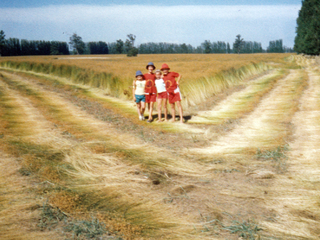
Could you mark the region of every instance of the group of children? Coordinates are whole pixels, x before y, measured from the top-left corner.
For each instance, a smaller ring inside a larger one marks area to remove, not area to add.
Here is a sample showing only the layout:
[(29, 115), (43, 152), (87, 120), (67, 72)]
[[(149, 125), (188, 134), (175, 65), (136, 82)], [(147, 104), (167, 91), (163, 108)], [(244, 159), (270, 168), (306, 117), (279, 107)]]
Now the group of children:
[(183, 112), (181, 104), (181, 95), (179, 85), (182, 76), (178, 73), (169, 71), (170, 69), (166, 63), (162, 64), (161, 70), (157, 70), (153, 73), (156, 68), (152, 62), (149, 62), (146, 68), (149, 71), (143, 75), (139, 69), (136, 73), (136, 78), (133, 82), (133, 98), (137, 105), (137, 109), (139, 116), (140, 121), (145, 119), (144, 115), (146, 104), (148, 104), (149, 116), (147, 122), (152, 123), (153, 119), (152, 115), (154, 103), (157, 102), (158, 116), (158, 122), (162, 121), (161, 115), (162, 113), (162, 105), (164, 109), (164, 120), (167, 121), (167, 99), (171, 107), (172, 119), (171, 121), (175, 121), (175, 105), (176, 103), (179, 110), (180, 118), (180, 122), (183, 123)]

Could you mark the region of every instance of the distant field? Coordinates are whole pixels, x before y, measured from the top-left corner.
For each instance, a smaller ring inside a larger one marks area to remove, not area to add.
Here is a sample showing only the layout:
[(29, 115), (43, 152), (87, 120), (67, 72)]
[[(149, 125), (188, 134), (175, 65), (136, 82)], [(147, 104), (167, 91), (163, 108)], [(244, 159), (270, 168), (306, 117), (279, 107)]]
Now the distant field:
[(139, 70), (146, 71), (145, 67), (151, 60), (159, 70), (162, 64), (166, 63), (170, 66), (171, 70), (181, 73), (184, 77), (184, 81), (191, 81), (199, 78), (212, 76), (218, 72), (232, 68), (236, 69), (251, 63), (258, 63), (262, 62), (271, 63), (283, 63), (285, 58), (293, 54), (290, 54), (214, 54), (154, 54), (152, 55), (140, 55), (137, 57), (128, 57), (125, 55), (103, 55), (73, 56), (48, 56), (4, 57), (0, 58), (0, 62), (6, 61), (25, 62), (23, 61), (48, 64), (63, 64), (75, 66), (99, 72), (105, 72), (114, 74), (124, 81), (130, 80), (134, 77), (135, 71)]
[[(284, 54), (259, 54), (255, 55), (143, 55), (136, 58), (129, 58), (122, 56), (59, 56), (0, 58), (0, 239), (117, 239), (135, 240), (171, 239), (207, 240), (216, 239), (319, 239), (320, 227), (319, 195), (320, 159), (320, 63), (319, 58)], [(165, 61), (172, 69), (183, 74), (182, 85), (185, 123), (155, 122), (139, 121), (134, 104), (129, 93), (132, 77), (137, 69), (143, 70), (148, 61), (153, 61), (158, 68)]]

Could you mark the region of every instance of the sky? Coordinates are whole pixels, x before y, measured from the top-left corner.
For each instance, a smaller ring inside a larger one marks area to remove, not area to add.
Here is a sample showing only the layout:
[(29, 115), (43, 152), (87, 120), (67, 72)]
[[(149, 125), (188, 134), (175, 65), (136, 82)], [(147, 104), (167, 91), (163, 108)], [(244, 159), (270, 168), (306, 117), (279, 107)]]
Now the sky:
[(0, 30), (4, 31), (7, 38), (15, 38), (31, 40), (55, 40), (68, 42), (71, 34), (75, 33), (82, 37), (84, 42), (97, 41), (114, 42), (118, 39), (126, 40), (128, 34), (136, 34), (136, 45), (148, 42), (186, 43), (196, 47), (206, 40), (213, 42), (222, 41), (233, 43), (238, 33), (246, 41), (254, 41), (262, 43), (263, 49), (269, 45), (269, 41), (283, 39), (283, 44), (288, 47), (293, 47), (295, 35), (296, 21), (301, 5), (301, 0), (179, 0), (165, 0), (161, 1), (139, 0), (56, 0), (0, 0)]

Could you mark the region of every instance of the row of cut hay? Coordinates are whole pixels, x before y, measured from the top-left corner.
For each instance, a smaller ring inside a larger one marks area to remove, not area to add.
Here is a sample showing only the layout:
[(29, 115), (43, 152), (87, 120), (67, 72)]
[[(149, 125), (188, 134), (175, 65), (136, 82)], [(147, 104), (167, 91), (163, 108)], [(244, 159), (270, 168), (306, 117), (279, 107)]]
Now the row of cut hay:
[(211, 110), (207, 111), (200, 112), (189, 121), (189, 123), (201, 123), (212, 124), (216, 125), (221, 124), (239, 118), (245, 114), (251, 112), (258, 103), (263, 96), (271, 90), (277, 81), (287, 75), (289, 71), (280, 70), (271, 73), (263, 76), (253, 81), (247, 82), (247, 88), (239, 92), (233, 94)]
[[(131, 99), (132, 97), (131, 80), (120, 78), (111, 73), (103, 72), (95, 72), (91, 70), (69, 65), (59, 65), (40, 63), (7, 61), (0, 63), (1, 67), (8, 68), (47, 74), (69, 79), (74, 83), (86, 85), (91, 87), (103, 89), (108, 95), (123, 99)], [(236, 85), (243, 81), (244, 79), (270, 69), (270, 66), (264, 63), (253, 63), (236, 69), (232, 68), (223, 71), (213, 76), (203, 77), (193, 81), (189, 81), (181, 83), (181, 90), (183, 97), (182, 105), (185, 109), (189, 106), (193, 106), (206, 100), (207, 98), (219, 93), (228, 88)]]
[(231, 68), (231, 69), (223, 71), (213, 76), (204, 77), (191, 82), (186, 82), (182, 84), (181, 89), (183, 95), (183, 99), (182, 103), (185, 108), (188, 108), (188, 106), (194, 106), (203, 102), (208, 98), (212, 96), (220, 93), (226, 89), (237, 85), (244, 81), (245, 79), (261, 73), (270, 69), (270, 66), (264, 63), (252, 63), (237, 69)]
[(237, 127), (227, 135), (220, 138), (209, 148), (195, 149), (195, 151), (220, 156), (224, 155), (243, 156), (249, 155), (256, 153), (257, 149), (268, 150), (285, 146), (292, 130), (290, 123), (294, 113), (298, 110), (299, 100), (307, 84), (307, 76), (304, 70), (291, 70), (291, 72), (286, 78), (279, 80), (277, 85), (270, 93), (268, 97), (264, 98), (251, 114), (242, 119)]
[[(29, 131), (38, 126), (21, 115), (26, 110), (17, 104), (10, 104), (4, 117), (8, 121), (11, 128), (7, 130), (5, 137), (0, 139), (1, 147), (8, 153), (20, 158), (23, 172), (35, 177), (42, 182), (50, 182), (50, 185), (45, 187), (45, 197), (49, 197), (51, 203), (74, 217), (83, 217), (96, 216), (114, 231), (120, 232), (129, 239), (140, 236), (154, 236), (158, 234), (159, 239), (164, 239), (166, 231), (176, 225), (171, 214), (166, 214), (161, 202), (151, 202), (160, 200), (148, 192), (147, 180), (141, 175), (136, 174), (137, 168), (133, 169), (129, 166), (118, 161), (106, 154), (94, 154), (84, 143), (80, 144), (69, 138), (54, 136), (51, 131), (47, 131), (48, 137), (53, 137), (51, 145), (47, 140), (44, 145), (38, 137), (32, 138)], [(1, 91), (1, 101), (6, 106), (9, 94), (13, 99), (14, 91), (6, 89), (5, 93)], [(22, 137), (20, 133), (25, 131), (29, 132), (29, 137)], [(40, 188), (38, 194), (44, 194)], [(16, 122), (21, 123), (16, 126)], [(125, 157), (130, 158), (130, 154)]]
[(81, 84), (96, 88), (100, 88), (104, 90), (109, 95), (114, 97), (126, 99), (128, 94), (131, 95), (131, 93), (129, 90), (132, 83), (128, 81), (123, 81), (118, 77), (111, 73), (105, 72), (95, 72), (91, 70), (82, 68), (76, 66), (68, 65), (59, 65), (39, 63), (27, 62), (16, 62), (9, 61), (5, 62), (1, 62), (0, 66), (7, 68), (15, 69), (25, 71), (29, 71), (39, 73), (48, 74), (60, 77), (70, 79), (73, 83)]

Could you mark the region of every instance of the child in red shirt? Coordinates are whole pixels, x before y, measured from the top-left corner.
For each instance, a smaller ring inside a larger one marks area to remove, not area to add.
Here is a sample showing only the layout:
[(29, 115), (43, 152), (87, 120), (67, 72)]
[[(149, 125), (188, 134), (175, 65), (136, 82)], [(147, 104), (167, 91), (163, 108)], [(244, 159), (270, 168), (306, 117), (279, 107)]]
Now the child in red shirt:
[(170, 69), (168, 65), (164, 63), (161, 68), (161, 71), (163, 71), (163, 79), (165, 83), (166, 89), (168, 93), (168, 97), (169, 103), (171, 107), (172, 116), (172, 120), (170, 121), (174, 122), (175, 120), (175, 103), (177, 103), (178, 108), (180, 116), (180, 122), (183, 123), (183, 112), (181, 104), (181, 94), (179, 88), (179, 83), (181, 79), (182, 76), (178, 73), (174, 72), (169, 72)]
[(157, 90), (155, 84), (155, 75), (153, 72), (155, 68), (154, 64), (151, 62), (150, 61), (146, 67), (146, 68), (148, 71), (148, 73), (144, 74), (144, 79), (146, 79), (145, 94), (146, 92), (146, 103), (148, 104), (149, 116), (147, 122), (151, 123), (153, 119), (152, 114), (153, 110), (153, 106), (156, 101), (157, 94)]

